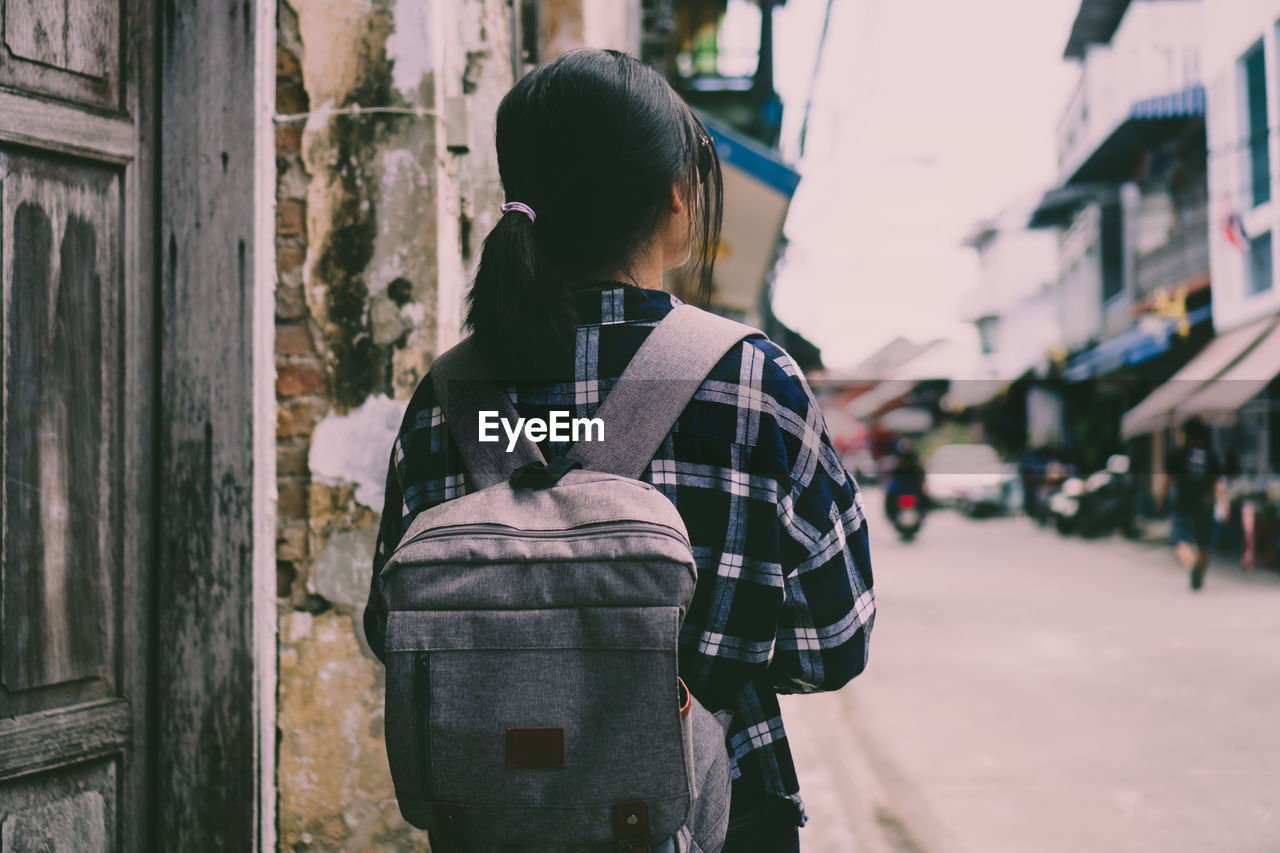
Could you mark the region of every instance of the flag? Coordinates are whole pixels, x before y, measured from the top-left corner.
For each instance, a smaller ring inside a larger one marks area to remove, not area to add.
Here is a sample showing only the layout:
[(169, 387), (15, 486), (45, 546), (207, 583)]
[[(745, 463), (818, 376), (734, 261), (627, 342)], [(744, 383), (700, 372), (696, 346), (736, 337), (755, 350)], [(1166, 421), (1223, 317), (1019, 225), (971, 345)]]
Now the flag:
[(1225, 238), (1233, 247), (1242, 252), (1247, 251), (1249, 247), (1249, 239), (1241, 217), (1238, 212), (1231, 208), (1229, 200), (1224, 197), (1223, 202), (1223, 217), (1222, 226)]

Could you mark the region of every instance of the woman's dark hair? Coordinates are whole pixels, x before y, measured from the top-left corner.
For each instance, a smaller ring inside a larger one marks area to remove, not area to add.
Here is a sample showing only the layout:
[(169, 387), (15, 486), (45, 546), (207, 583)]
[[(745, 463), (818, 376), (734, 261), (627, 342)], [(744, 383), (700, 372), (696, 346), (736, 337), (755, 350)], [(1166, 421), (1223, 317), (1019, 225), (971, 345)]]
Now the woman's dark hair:
[(541, 373), (556, 355), (572, 350), (576, 320), (571, 293), (627, 265), (660, 227), (675, 186), (693, 206), (693, 264), (702, 295), (709, 290), (723, 207), (720, 164), (703, 124), (657, 71), (624, 53), (584, 48), (568, 53), (526, 75), (503, 98), (496, 117), (497, 164), (508, 201), (525, 203), (536, 213), (536, 222), (520, 210), (504, 213), (484, 242), (477, 273), (468, 300), (467, 323), (494, 370), (506, 377)]
[(1192, 416), (1183, 425), (1183, 430), (1188, 442), (1199, 443), (1206, 443), (1210, 436), (1210, 429), (1208, 424), (1204, 420), (1197, 416)]

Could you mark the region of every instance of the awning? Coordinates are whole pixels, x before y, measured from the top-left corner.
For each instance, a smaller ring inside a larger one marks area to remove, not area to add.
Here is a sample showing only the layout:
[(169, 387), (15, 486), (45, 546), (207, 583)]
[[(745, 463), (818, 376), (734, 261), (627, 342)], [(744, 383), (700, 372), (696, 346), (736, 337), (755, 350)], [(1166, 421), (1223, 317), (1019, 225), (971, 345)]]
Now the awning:
[(1268, 330), (1275, 324), (1275, 317), (1268, 317), (1214, 338), (1193, 358), (1168, 380), (1122, 417), (1121, 432), (1125, 439), (1162, 429), (1173, 422), (1175, 410), (1204, 386), (1226, 370)]
[(876, 414), (906, 395), (923, 383), (954, 380), (958, 376), (971, 376), (975, 374), (979, 355), (976, 347), (971, 348), (952, 340), (938, 339), (923, 347), (917, 355), (902, 364), (870, 390), (849, 402), (847, 412), (857, 418), (866, 418)]
[[(1168, 351), (1177, 323), (1170, 322), (1161, 328), (1150, 331), (1135, 329), (1124, 332), (1070, 359), (1063, 377), (1069, 382), (1077, 382), (1111, 373), (1124, 367), (1137, 365)], [(1211, 306), (1205, 306), (1188, 313), (1187, 322), (1193, 325), (1211, 320)]]
[(921, 380), (913, 379), (887, 379), (882, 381), (868, 391), (853, 399), (846, 407), (846, 411), (852, 418), (861, 419), (871, 417), (890, 404), (912, 391)]
[(721, 159), (724, 187), (724, 210), (720, 250), (715, 266), (711, 301), (716, 306), (749, 314), (760, 308), (768, 274), (775, 262), (778, 244), (791, 200), (800, 179), (799, 174), (784, 162), (777, 153), (733, 131), (724, 124), (704, 114), (700, 115)]
[(1068, 226), (1079, 209), (1089, 203), (1099, 199), (1101, 194), (1114, 194), (1114, 189), (1103, 185), (1073, 184), (1069, 186), (1055, 187), (1045, 192), (1029, 219), (1028, 228), (1037, 229)]
[(1123, 333), (1071, 358), (1064, 373), (1064, 378), (1069, 382), (1077, 382), (1107, 374), (1124, 367), (1141, 363), (1167, 351), (1170, 345), (1168, 328), (1157, 332), (1149, 332), (1135, 329)]
[(960, 411), (985, 404), (1005, 391), (1011, 383), (1007, 380), (999, 379), (975, 379), (971, 380), (952, 380), (948, 391), (941, 400), (942, 407), (952, 411)]
[(1132, 178), (1135, 165), (1142, 153), (1156, 143), (1185, 128), (1190, 122), (1203, 120), (1205, 113), (1205, 88), (1201, 85), (1196, 85), (1177, 92), (1136, 102), (1131, 107), (1129, 114), (1066, 180), (1066, 184), (1100, 182), (1121, 182)]
[(1263, 335), (1236, 361), (1221, 374), (1200, 388), (1187, 400), (1175, 408), (1175, 423), (1179, 424), (1194, 416), (1198, 416), (1208, 421), (1225, 425), (1234, 422), (1236, 415), (1245, 404), (1263, 391), (1280, 372), (1280, 330), (1274, 322)]

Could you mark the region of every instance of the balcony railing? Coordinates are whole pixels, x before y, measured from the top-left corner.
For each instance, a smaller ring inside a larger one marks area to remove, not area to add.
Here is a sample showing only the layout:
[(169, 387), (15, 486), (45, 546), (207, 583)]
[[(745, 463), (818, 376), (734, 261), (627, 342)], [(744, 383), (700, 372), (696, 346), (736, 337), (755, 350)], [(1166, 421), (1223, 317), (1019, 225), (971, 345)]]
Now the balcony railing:
[[(1083, 65), (1080, 79), (1060, 117), (1056, 128), (1059, 169), (1064, 180), (1122, 123), (1130, 117), (1134, 105), (1147, 100), (1180, 93), (1203, 82), (1199, 70), (1199, 41), (1179, 39), (1174, 33), (1162, 39), (1152, 35), (1152, 41), (1138, 49), (1132, 44), (1089, 55)], [(1153, 4), (1175, 6), (1180, 4)]]
[(1158, 288), (1176, 286), (1208, 274), (1210, 268), (1209, 259), (1208, 217), (1207, 207), (1199, 207), (1192, 210), (1184, 211), (1177, 227), (1171, 232), (1167, 242), (1153, 251), (1137, 256), (1135, 266), (1135, 283), (1136, 297), (1140, 300), (1152, 295)]

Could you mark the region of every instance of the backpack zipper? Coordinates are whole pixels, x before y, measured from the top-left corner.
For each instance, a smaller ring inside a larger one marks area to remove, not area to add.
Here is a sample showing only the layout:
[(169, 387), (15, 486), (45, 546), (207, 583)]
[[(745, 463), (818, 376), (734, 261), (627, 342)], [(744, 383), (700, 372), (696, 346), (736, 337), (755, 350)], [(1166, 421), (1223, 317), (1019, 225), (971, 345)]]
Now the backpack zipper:
[(602, 529), (619, 532), (634, 531), (664, 536), (675, 540), (690, 548), (689, 540), (674, 528), (655, 522), (631, 521), (604, 521), (583, 524), (568, 528), (551, 530), (527, 530), (495, 522), (447, 526), (425, 530), (400, 546), (401, 548), (424, 541), (445, 536), (468, 535), (494, 537), (544, 538), (567, 539), (596, 537)]
[(431, 763), (429, 741), (430, 709), (430, 686), (429, 682), (430, 668), (429, 652), (421, 651), (415, 655), (415, 667), (413, 688), (414, 728), (423, 795), (424, 799), (430, 802), (432, 794), (431, 789)]

